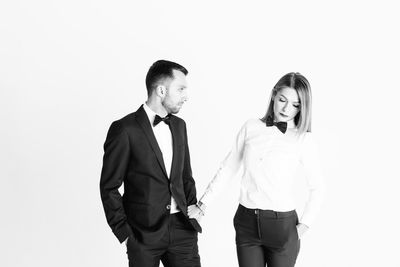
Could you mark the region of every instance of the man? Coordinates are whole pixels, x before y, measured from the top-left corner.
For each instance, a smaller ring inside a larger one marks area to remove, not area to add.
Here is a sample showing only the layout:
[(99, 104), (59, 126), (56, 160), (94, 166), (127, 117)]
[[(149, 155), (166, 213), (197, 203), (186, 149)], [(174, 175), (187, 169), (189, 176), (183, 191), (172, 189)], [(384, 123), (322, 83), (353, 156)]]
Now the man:
[[(171, 114), (177, 114), (187, 99), (187, 87), (186, 76), (188, 72), (183, 66), (169, 61), (161, 60), (154, 63), (150, 68), (146, 77), (146, 84), (148, 95), (147, 101), (136, 111), (111, 124), (104, 146), (104, 154), (100, 185), (101, 196), (107, 220), (113, 232), (121, 243), (126, 242), (130, 267), (136, 267), (159, 266), (160, 259), (165, 267), (187, 267), (200, 266), (197, 242), (197, 232), (201, 232), (201, 228), (196, 220), (187, 218), (187, 207), (197, 203), (195, 182), (192, 176), (185, 121)], [(124, 183), (124, 193), (122, 197), (117, 189)]]

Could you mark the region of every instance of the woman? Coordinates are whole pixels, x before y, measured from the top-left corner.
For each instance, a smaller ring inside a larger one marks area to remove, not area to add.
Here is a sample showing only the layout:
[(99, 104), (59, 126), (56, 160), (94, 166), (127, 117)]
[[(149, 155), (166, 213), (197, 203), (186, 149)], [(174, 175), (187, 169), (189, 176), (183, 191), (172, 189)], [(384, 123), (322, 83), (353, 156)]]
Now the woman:
[[(300, 238), (307, 230), (314, 220), (321, 204), (323, 195), (323, 184), (315, 146), (311, 133), (311, 93), (309, 83), (305, 77), (298, 73), (288, 73), (279, 80), (272, 91), (266, 115), (261, 119), (255, 119), (247, 121), (239, 132), (232, 150), (225, 159), (197, 205), (189, 206), (188, 211), (189, 217), (199, 219), (203, 215), (206, 207), (219, 190), (233, 177), (238, 173), (241, 165), (243, 166), (239, 204), (234, 220), (238, 261), (241, 267), (259, 267), (264, 266), (273, 267), (294, 266), (300, 247)], [(309, 198), (299, 222), (293, 192), (295, 181), (305, 174), (309, 187)], [(304, 170), (303, 174), (299, 171), (299, 167)]]

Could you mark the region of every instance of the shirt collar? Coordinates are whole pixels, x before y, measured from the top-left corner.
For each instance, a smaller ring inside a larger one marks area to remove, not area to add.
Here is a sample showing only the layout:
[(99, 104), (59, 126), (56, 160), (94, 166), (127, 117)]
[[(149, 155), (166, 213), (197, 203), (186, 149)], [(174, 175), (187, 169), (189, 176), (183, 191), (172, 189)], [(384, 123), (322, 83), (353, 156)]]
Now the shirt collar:
[(152, 110), (151, 109), (145, 102), (143, 105), (143, 107), (146, 113), (148, 118), (151, 125), (153, 126), (154, 121), (155, 117), (157, 114)]

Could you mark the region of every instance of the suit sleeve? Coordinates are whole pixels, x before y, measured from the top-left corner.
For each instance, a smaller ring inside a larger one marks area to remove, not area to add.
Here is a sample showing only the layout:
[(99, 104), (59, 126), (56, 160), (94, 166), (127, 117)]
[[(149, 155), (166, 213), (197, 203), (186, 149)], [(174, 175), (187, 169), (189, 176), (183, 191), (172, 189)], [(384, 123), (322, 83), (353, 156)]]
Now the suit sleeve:
[(185, 156), (184, 161), (183, 176), (183, 182), (185, 194), (186, 195), (187, 205), (192, 205), (197, 203), (196, 191), (195, 182), (192, 176), (192, 173), (190, 159), (190, 155), (188, 145), (188, 141), (187, 134), (186, 125), (184, 122), (185, 143)]
[(112, 123), (108, 132), (106, 140), (104, 144), (104, 151), (103, 164), (100, 182), (100, 189), (101, 197), (107, 221), (113, 232), (121, 243), (129, 236), (133, 235), (132, 230), (127, 221), (127, 217), (124, 210), (122, 199), (122, 197), (118, 190), (124, 180), (129, 160), (130, 152), (129, 139), (127, 134), (123, 129), (119, 121), (117, 121)]

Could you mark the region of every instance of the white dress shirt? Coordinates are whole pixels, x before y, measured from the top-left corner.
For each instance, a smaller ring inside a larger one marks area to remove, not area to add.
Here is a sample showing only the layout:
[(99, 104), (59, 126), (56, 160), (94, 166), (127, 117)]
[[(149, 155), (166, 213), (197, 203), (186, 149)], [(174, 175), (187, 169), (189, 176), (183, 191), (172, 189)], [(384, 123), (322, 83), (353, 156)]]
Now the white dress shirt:
[[(153, 126), (154, 119), (157, 114), (153, 111), (150, 108), (145, 102), (143, 106), (146, 113), (148, 117), (158, 144), (160, 149), (162, 153), (163, 158), (165, 167), (168, 177), (170, 176), (173, 154), (173, 144), (172, 135), (169, 127), (166, 123), (162, 122), (159, 123), (155, 126)], [(177, 206), (177, 203), (171, 195), (171, 206), (170, 213), (176, 213), (180, 211)]]
[(310, 132), (299, 138), (295, 129), (288, 129), (284, 135), (276, 126), (267, 127), (260, 119), (253, 119), (246, 122), (238, 133), (234, 146), (221, 165), (215, 176), (208, 186), (200, 201), (207, 206), (215, 196), (226, 184), (229, 180), (236, 176), (241, 166), (243, 166), (243, 173), (241, 179), (241, 185), (239, 203), (247, 208), (280, 211), (288, 211), (296, 209), (295, 201), (293, 192), (295, 179), (299, 178), (299, 167), (304, 169), (309, 188), (309, 198), (306, 204), (304, 212), (299, 221), (310, 227), (322, 203), (324, 187), (316, 147)]

